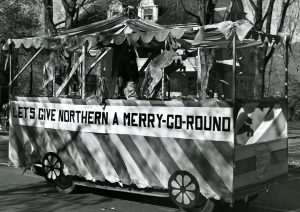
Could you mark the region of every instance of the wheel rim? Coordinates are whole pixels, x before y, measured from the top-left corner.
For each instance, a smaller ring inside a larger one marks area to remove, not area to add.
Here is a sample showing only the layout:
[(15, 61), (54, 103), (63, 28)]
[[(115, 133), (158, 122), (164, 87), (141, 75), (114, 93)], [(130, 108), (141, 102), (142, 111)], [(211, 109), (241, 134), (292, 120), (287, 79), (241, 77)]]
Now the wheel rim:
[(177, 171), (170, 177), (168, 185), (169, 191), (169, 195), (173, 202), (180, 207), (185, 208), (189, 208), (195, 206), (199, 198), (199, 185), (196, 179), (193, 175), (188, 172), (184, 171)]
[(45, 155), (42, 161), (42, 167), (45, 179), (50, 182), (52, 182), (58, 179), (62, 176), (63, 167), (63, 163), (59, 156), (57, 154), (50, 152)]

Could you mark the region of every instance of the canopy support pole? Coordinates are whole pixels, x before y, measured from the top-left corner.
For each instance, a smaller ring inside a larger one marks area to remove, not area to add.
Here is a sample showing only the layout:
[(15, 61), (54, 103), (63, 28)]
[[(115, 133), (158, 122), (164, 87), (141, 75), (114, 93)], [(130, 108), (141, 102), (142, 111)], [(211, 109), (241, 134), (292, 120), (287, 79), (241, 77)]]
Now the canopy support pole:
[[(161, 96), (163, 102), (165, 99), (165, 70), (166, 69), (162, 68), (162, 95), (161, 93), (162, 97)], [(166, 40), (165, 43), (165, 47), (166, 49), (167, 42)], [(163, 52), (163, 50), (160, 51)]]
[(233, 48), (232, 46), (233, 50), (233, 57), (232, 74), (232, 100), (233, 104), (235, 104), (236, 92), (235, 94), (236, 90), (236, 85), (235, 81), (236, 75), (236, 38), (235, 27), (233, 30)]
[(52, 96), (55, 97), (55, 90), (56, 78), (55, 80), (56, 76), (56, 69), (54, 69), (53, 72), (53, 80), (52, 84), (53, 82), (52, 87)]
[(197, 98), (200, 98), (201, 96), (201, 80), (202, 76), (201, 78), (202, 72), (201, 57), (200, 50), (201, 52), (200, 48), (197, 48), (197, 55), (198, 63), (197, 78)]
[(165, 70), (166, 69), (162, 68), (162, 101), (166, 100), (165, 99)]
[(30, 85), (29, 90), (29, 95), (32, 95), (33, 89), (33, 65), (31, 62), (30, 67), (30, 82), (29, 87)]
[(290, 39), (286, 38), (285, 51), (285, 95), (284, 95), (286, 100), (287, 98), (288, 100), (288, 83), (289, 79), (288, 79), (289, 77), (288, 76), (289, 60), (289, 44), (288, 40)]
[(9, 99), (12, 92), (12, 46), (10, 43), (9, 48)]
[[(23, 72), (32, 62), (39, 54), (44, 48), (45, 47), (41, 47), (35, 54), (26, 64), (21, 70), (13, 79), (13, 80), (10, 81), (9, 86), (11, 86), (11, 85)], [(10, 62), (11, 64), (11, 61)]]
[(85, 43), (82, 48), (82, 73), (81, 71), (82, 75), (82, 99), (85, 99), (86, 93), (86, 56), (87, 48), (86, 43)]
[(140, 58), (136, 47), (134, 47), (134, 50), (137, 58)]

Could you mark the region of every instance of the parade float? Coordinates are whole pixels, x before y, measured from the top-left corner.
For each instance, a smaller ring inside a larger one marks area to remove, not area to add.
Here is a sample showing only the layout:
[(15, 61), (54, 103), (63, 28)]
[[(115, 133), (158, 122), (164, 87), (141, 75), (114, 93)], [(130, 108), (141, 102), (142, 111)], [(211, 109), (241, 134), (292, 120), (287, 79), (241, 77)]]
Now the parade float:
[[(163, 26), (148, 21), (117, 17), (62, 32), (55, 36), (18, 39), (10, 39), (3, 48), (10, 53), (10, 88), (31, 67), (37, 80), (27, 80), (26, 83), (33, 83), (41, 89), (29, 94), (18, 94), (11, 88), (10, 99), (10, 130), (9, 157), (10, 165), (18, 167), (40, 166), (47, 181), (53, 183), (60, 192), (72, 192), (76, 184), (145, 195), (169, 196), (175, 204), (184, 209), (196, 207), (201, 211), (212, 209), (216, 200), (232, 204), (239, 201), (248, 202), (261, 192), (287, 175), (288, 169), (287, 114), (287, 89), (284, 97), (264, 98), (260, 88), (261, 76), (259, 72), (262, 58), (261, 53), (265, 42), (288, 42), (285, 36), (271, 35), (261, 35), (253, 29), (251, 24), (243, 20), (235, 22), (226, 21), (218, 24), (202, 26), (192, 25)], [(20, 70), (15, 70), (12, 61), (14, 49), (25, 52), (31, 52), (32, 56)], [(42, 54), (43, 64), (31, 64)], [(93, 74), (95, 79), (92, 83), (88, 80)]]

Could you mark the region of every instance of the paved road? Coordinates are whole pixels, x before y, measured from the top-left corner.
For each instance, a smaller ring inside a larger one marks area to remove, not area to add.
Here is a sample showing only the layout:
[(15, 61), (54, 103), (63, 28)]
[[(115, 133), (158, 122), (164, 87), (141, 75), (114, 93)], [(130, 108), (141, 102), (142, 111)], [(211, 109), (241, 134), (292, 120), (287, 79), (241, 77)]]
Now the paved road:
[[(56, 211), (71, 212), (81, 212), (85, 211), (94, 212), (99, 212), (103, 211), (116, 212), (179, 212), (180, 210), (175, 207), (168, 198), (157, 198), (134, 195), (117, 192), (109, 192), (97, 189), (83, 188), (79, 189), (79, 193), (75, 194), (61, 194), (56, 192), (52, 185), (46, 183), (44, 179), (38, 176), (34, 175), (28, 170), (23, 176), (20, 169), (0, 165), (0, 211), (3, 212), (33, 212), (37, 211), (50, 212)], [(290, 170), (289, 179), (283, 184), (277, 185), (271, 188), (269, 193), (262, 193), (250, 206), (248, 212), (275, 212), (300, 211), (300, 170)], [(220, 208), (216, 211), (228, 211), (228, 208)], [(238, 210), (243, 212), (246, 210)]]
[(297, 122), (289, 122), (288, 125), (288, 134), (290, 138), (295, 137), (300, 137), (300, 123), (299, 121)]
[[(80, 189), (78, 194), (65, 195), (57, 193), (53, 186), (46, 183), (44, 179), (32, 174), (29, 170), (23, 175), (20, 174), (22, 170), (9, 167), (2, 165), (7, 162), (8, 150), (8, 135), (0, 132), (0, 211), (18, 212), (37, 211), (70, 211), (74, 212), (81, 211), (94, 211), (99, 212), (104, 211), (115, 212), (138, 212), (143, 211), (171, 212), (179, 212), (180, 210), (175, 207), (168, 198), (154, 198), (118, 192), (109, 192), (101, 190), (84, 188)], [(282, 184), (277, 185), (271, 188), (269, 193), (263, 193), (250, 205), (249, 212), (273, 212), (300, 211), (300, 169), (290, 169), (289, 177), (287, 181)], [(296, 138), (300, 131), (300, 123), (299, 128), (295, 125), (297, 127), (292, 128), (291, 135), (296, 135), (289, 141), (290, 149), (290, 154), (292, 161), (300, 161), (300, 139)], [(228, 211), (228, 208), (221, 208), (217, 211)]]
[(57, 193), (55, 189), (50, 185), (46, 183), (44, 179), (33, 175), (27, 172), (23, 176), (20, 169), (11, 168), (0, 166), (0, 212), (33, 212), (37, 211), (50, 212), (59, 211), (66, 212), (70, 211), (75, 212), (81, 212), (85, 211), (94, 212), (99, 212), (104, 211), (115, 212), (150, 212), (154, 211), (161, 212), (174, 212), (179, 210), (173, 206), (169, 199), (162, 199), (146, 197), (142, 197), (135, 195), (131, 195), (118, 192), (105, 192), (101, 190), (91, 189), (80, 189), (80, 193), (76, 194), (63, 194)]
[(8, 161), (8, 134), (6, 133), (0, 132), (0, 164), (3, 163), (7, 163)]
[(300, 211), (300, 169), (289, 169), (289, 176), (287, 181), (283, 183), (279, 184), (275, 186), (270, 189), (269, 193), (263, 193), (255, 200), (251, 206), (251, 212), (293, 212)]

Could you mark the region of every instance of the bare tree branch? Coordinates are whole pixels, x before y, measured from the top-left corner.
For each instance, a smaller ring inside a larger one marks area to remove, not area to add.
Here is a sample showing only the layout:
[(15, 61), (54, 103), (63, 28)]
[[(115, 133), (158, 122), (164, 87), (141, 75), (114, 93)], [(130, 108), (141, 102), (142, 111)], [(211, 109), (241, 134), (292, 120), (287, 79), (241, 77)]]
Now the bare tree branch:
[(253, 0), (249, 0), (249, 1), (254, 9), (256, 10), (257, 9), (257, 5), (255, 4)]
[(48, 29), (50, 30), (50, 34), (56, 34), (57, 32), (57, 30), (53, 20), (53, 2), (50, 0), (43, 0), (42, 3), (43, 7), (44, 5), (44, 9), (46, 16), (46, 20), (47, 18), (46, 23), (48, 23), (48, 24), (45, 25), (49, 27)]
[[(290, 0), (287, 0), (287, 2), (283, 2), (283, 6), (282, 9), (280, 22), (277, 32), (281, 32), (283, 29), (285, 19), (287, 10), (290, 4)], [(267, 55), (264, 62), (264, 66), (266, 67), (273, 54), (275, 50), (275, 43), (273, 43), (270, 51)]]
[(263, 24), (266, 18), (267, 18), (266, 29), (266, 33), (270, 34), (271, 30), (272, 18), (273, 11), (275, 0), (270, 0), (267, 11), (264, 18), (263, 18), (262, 22)]
[(285, 19), (287, 12), (287, 10), (290, 4), (290, 0), (285, 1), (287, 2), (283, 2), (283, 6), (282, 10), (281, 15), (280, 23), (277, 31), (280, 32), (283, 30)]
[[(291, 31), (291, 40), (294, 36), (295, 30), (296, 30), (298, 21), (300, 16), (300, 9), (298, 9), (298, 10), (294, 24), (293, 29)], [(300, 6), (298, 3), (298, 8)]]
[(195, 14), (188, 10), (187, 9), (185, 6), (184, 2), (182, 1), (184, 0), (180, 0), (182, 6), (185, 12), (190, 15), (196, 18), (200, 26), (202, 26), (203, 25), (201, 20), (199, 16)]
[(289, 6), (295, 2), (296, 2), (296, 0), (292, 0), (291, 2), (290, 0)]
[(65, 20), (58, 22), (54, 24), (55, 27), (59, 26), (61, 24), (65, 23)]

